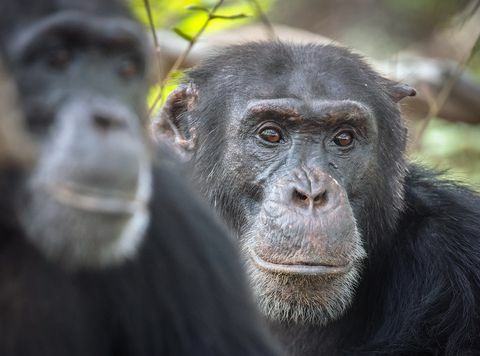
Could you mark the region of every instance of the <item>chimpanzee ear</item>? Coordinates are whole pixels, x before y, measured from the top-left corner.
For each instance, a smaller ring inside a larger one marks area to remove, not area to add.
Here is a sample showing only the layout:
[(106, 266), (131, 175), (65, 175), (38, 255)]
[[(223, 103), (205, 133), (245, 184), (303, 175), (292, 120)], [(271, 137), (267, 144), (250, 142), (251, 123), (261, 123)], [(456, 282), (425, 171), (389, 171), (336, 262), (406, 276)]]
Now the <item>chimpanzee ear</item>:
[(388, 88), (388, 93), (391, 98), (394, 102), (398, 102), (404, 98), (408, 96), (415, 96), (416, 94), (416, 90), (412, 87), (406, 84), (389, 81), (387, 86)]
[(196, 107), (198, 96), (198, 92), (194, 83), (190, 83), (181, 85), (170, 94), (165, 103), (158, 116), (152, 121), (151, 132), (155, 141), (173, 145), (176, 151), (186, 160), (190, 158), (196, 147), (196, 133), (191, 121), (191, 111)]

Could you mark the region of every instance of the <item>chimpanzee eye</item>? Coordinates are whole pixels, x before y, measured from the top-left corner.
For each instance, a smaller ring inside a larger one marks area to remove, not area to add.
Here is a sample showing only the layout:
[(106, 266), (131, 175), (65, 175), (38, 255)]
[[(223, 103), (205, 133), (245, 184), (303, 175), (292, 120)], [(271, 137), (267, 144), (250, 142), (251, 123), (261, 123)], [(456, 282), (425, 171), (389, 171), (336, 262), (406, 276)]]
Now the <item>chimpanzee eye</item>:
[(279, 128), (271, 127), (268, 127), (261, 129), (259, 133), (260, 138), (261, 138), (266, 141), (272, 143), (277, 143), (281, 142), (282, 138), (282, 134), (280, 129)]
[(353, 143), (354, 137), (351, 131), (342, 131), (336, 135), (333, 140), (333, 141), (337, 146), (346, 147), (350, 146)]
[(118, 71), (119, 75), (124, 79), (131, 79), (139, 74), (140, 70), (139, 66), (137, 62), (134, 58), (123, 58), (121, 62)]
[(48, 51), (46, 55), (46, 58), (48, 66), (53, 69), (60, 70), (64, 69), (70, 64), (73, 59), (73, 52), (69, 48), (63, 47), (57, 47), (59, 48), (54, 48)]

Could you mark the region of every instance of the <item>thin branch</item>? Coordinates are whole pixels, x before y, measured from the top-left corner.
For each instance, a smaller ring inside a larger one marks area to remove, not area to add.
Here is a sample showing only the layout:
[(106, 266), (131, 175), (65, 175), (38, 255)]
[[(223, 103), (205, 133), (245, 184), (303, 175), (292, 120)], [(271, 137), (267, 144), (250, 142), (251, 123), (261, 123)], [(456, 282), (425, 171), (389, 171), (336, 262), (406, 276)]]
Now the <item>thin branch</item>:
[(441, 89), (436, 99), (432, 101), (429, 106), (429, 110), (424, 119), (421, 127), (418, 133), (415, 141), (417, 144), (417, 149), (421, 148), (421, 140), (429, 124), (434, 117), (438, 116), (438, 114), (443, 107), (447, 100), (455, 84), (460, 77), (463, 72), (465, 68), (466, 64), (462, 62), (457, 65), (454, 71), (446, 83)]
[(276, 34), (273, 26), (258, 2), (258, 0), (247, 0), (251, 5), (254, 9), (258, 17), (264, 26), (265, 26), (269, 39), (276, 39), (278, 38)]
[(155, 48), (159, 48), (159, 44), (155, 28), (152, 14), (150, 2), (149, 0), (144, 0), (144, 3), (147, 13), (149, 24), (152, 34), (154, 41)]
[(455, 84), (458, 80), (473, 57), (475, 53), (478, 49), (478, 45), (480, 38), (480, 34), (479, 34), (475, 43), (472, 47), (469, 53), (464, 60), (460, 61), (455, 68), (452, 74), (448, 80), (442, 88), (437, 97), (431, 105), (429, 105), (429, 110), (420, 129), (418, 133), (415, 141), (416, 149), (420, 149), (421, 145), (421, 140), (429, 124), (434, 117), (438, 116), (438, 114), (445, 104)]
[(212, 20), (215, 19), (215, 14), (218, 9), (224, 4), (224, 0), (219, 0), (207, 14), (207, 18), (195, 35), (188, 41), (188, 45), (184, 52), (180, 55), (172, 66), (163, 80), (160, 86), (160, 90), (148, 112), (149, 117), (153, 113), (156, 107), (161, 100), (163, 96), (163, 91), (166, 85), (171, 78), (174, 72), (176, 72), (182, 65), (185, 61), (191, 51), (193, 47), (197, 42), (200, 37), (205, 31)]
[(144, 5), (147, 12), (150, 30), (151, 30), (154, 42), (155, 61), (157, 66), (157, 70), (160, 75), (162, 74), (162, 69), (161, 55), (161, 51), (156, 31), (155, 27), (152, 13), (151, 9), (150, 0), (144, 0)]

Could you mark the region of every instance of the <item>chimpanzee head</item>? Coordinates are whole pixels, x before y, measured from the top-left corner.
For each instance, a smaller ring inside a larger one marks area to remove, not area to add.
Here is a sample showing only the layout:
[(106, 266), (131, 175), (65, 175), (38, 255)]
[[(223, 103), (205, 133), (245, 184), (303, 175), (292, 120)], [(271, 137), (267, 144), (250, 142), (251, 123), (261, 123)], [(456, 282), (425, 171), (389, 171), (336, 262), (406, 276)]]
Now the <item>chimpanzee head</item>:
[(385, 234), (395, 228), (395, 222), (402, 205), (402, 183), (405, 172), (404, 153), (407, 137), (396, 104), (403, 97), (416, 94), (412, 88), (386, 80), (371, 70), (360, 57), (343, 48), (332, 46), (304, 45), (289, 45), (276, 42), (247, 44), (226, 49), (189, 72), (186, 83), (173, 92), (153, 128), (155, 137), (171, 139), (192, 163), (195, 177), (200, 187), (239, 236), (254, 289), (261, 307), (267, 316), (275, 320), (309, 322), (323, 324), (340, 316), (351, 303), (364, 259)]
[(38, 144), (38, 157), (31, 171), (26, 174), (24, 196), (20, 210), (24, 228), (30, 240), (50, 258), (72, 267), (84, 266), (93, 267), (118, 263), (133, 255), (138, 247), (149, 220), (147, 206), (150, 195), (150, 160), (143, 127), (144, 103), (146, 92), (146, 64), (147, 42), (143, 30), (130, 16), (126, 8), (117, 1), (90, 1), (55, 0), (35, 1), (20, 0), (1, 3), (0, 8), (0, 23), (1, 51), (7, 67), (18, 87), (20, 105), (33, 140)]

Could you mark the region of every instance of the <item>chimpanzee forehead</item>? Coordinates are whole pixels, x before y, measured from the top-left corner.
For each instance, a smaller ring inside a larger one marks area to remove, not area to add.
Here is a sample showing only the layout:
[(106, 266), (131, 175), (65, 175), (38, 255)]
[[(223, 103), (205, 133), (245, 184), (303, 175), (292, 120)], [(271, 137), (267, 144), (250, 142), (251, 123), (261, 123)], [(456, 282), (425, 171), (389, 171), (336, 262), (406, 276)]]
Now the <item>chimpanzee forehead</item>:
[(345, 100), (356, 100), (368, 103), (371, 96), (384, 90), (379, 84), (380, 78), (359, 56), (351, 53), (348, 49), (329, 45), (325, 46), (317, 45), (290, 45), (279, 42), (260, 42), (230, 47), (218, 55), (211, 57), (201, 65), (189, 73), (189, 78), (195, 82), (199, 87), (206, 86), (209, 91), (221, 90), (243, 100), (294, 97), (307, 100), (318, 98)]
[(257, 78), (251, 84), (249, 92), (256, 96), (275, 97), (298, 97), (307, 100), (315, 98), (337, 99), (341, 100), (352, 99), (364, 99), (368, 97), (368, 93), (377, 86), (376, 82), (377, 76), (371, 71), (364, 72), (361, 67), (366, 67), (363, 62), (355, 61), (344, 55), (344, 49), (325, 47), (312, 48), (307, 46), (292, 52), (288, 58), (271, 58), (266, 63), (253, 66), (252, 70), (257, 72), (250, 77)]
[[(0, 40), (8, 39), (11, 33), (23, 28), (24, 26), (29, 25), (38, 20), (55, 14), (62, 11), (67, 10), (81, 11), (101, 16), (118, 16), (126, 18), (132, 18), (124, 2), (120, 0), (85, 0), (81, 1), (73, 0), (45, 0), (41, 1), (31, 0), (17, 0), (13, 1), (0, 1)], [(16, 16), (21, 13), (21, 17)]]

